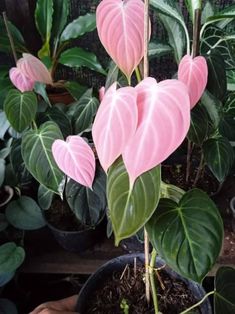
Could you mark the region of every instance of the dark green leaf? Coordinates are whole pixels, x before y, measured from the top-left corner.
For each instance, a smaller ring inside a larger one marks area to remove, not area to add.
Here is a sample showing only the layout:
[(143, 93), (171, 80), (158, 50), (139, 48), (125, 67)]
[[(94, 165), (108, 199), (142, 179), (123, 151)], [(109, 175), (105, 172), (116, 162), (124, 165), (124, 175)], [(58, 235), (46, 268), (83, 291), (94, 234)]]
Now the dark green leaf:
[(168, 45), (160, 42), (150, 42), (148, 48), (148, 53), (149, 59), (152, 59), (158, 57), (158, 58), (165, 55), (172, 53), (172, 49), (171, 46)]
[(10, 224), (19, 229), (26, 230), (34, 230), (38, 229), (46, 225), (44, 218), (43, 218), (41, 210), (35, 201), (31, 198), (26, 196), (23, 196), (18, 199), (14, 201), (13, 201), (7, 206), (6, 211), (6, 217)]
[(226, 137), (231, 141), (235, 141), (235, 93), (231, 93), (233, 94), (230, 94), (225, 103), (225, 104), (222, 109), (223, 109), (223, 114), (219, 124), (219, 128), (220, 134)]
[(219, 137), (217, 138), (213, 138), (206, 141), (203, 145), (203, 151), (206, 163), (216, 178), (221, 182), (224, 180), (229, 173), (234, 161), (234, 155), (233, 148), (227, 138), (223, 137)]
[(23, 262), (25, 257), (25, 252), (23, 248), (19, 246), (18, 246), (13, 242), (8, 242), (0, 246), (0, 275), (6, 273), (14, 272)]
[(0, 159), (0, 188), (3, 183), (5, 178), (5, 160), (1, 158)]
[(46, 89), (46, 85), (42, 83), (38, 82), (36, 82), (34, 86), (34, 91), (41, 96), (46, 103), (50, 105), (51, 105), (50, 101), (47, 95)]
[(6, 117), (5, 112), (1, 111), (0, 112), (0, 126), (1, 124), (0, 131), (0, 139), (2, 139), (3, 141), (5, 134), (6, 133), (10, 126), (10, 124)]
[(235, 71), (233, 70), (228, 70), (227, 72), (226, 70), (227, 80), (227, 87), (228, 91), (235, 91)]
[[(14, 277), (15, 273), (16, 272), (11, 272), (13, 273), (5, 273), (0, 275), (0, 287), (4, 286), (6, 284)], [(0, 311), (1, 309), (1, 304), (0, 306)], [(3, 313), (1, 312), (0, 312), (1, 314)]]
[(93, 191), (70, 179), (66, 186), (66, 198), (70, 207), (76, 216), (82, 224), (95, 226), (100, 220), (104, 216), (107, 203), (106, 198), (106, 175), (100, 166), (97, 168), (93, 187)]
[(30, 172), (35, 178), (38, 182), (57, 194), (61, 194), (61, 184), (64, 176), (57, 166), (54, 160), (51, 149), (53, 142), (57, 139), (63, 139), (61, 132), (57, 125), (53, 122), (49, 121), (41, 125), (39, 129), (27, 131), (23, 136), (22, 141), (22, 156), (24, 161), (27, 168)]
[(222, 29), (224, 29), (233, 19), (234, 21), (235, 9), (235, 5), (232, 5), (225, 7), (225, 9), (224, 9), (220, 11), (219, 10), (219, 15), (221, 16), (226, 15), (224, 16), (233, 15), (233, 17), (231, 19), (227, 18), (217, 23), (217, 26)]
[(21, 132), (23, 131), (28, 127), (35, 117), (37, 109), (37, 100), (36, 95), (32, 92), (26, 92), (22, 93), (15, 89), (14, 90), (10, 90), (5, 100), (4, 105), (4, 110), (7, 117), (11, 125), (17, 132)]
[(64, 29), (65, 25), (66, 25), (69, 11), (69, 0), (53, 0), (53, 5), (54, 11), (53, 15), (52, 28), (52, 33), (54, 41), (54, 44), (56, 44), (59, 39), (59, 37)]
[(146, 172), (139, 177), (137, 179), (131, 191), (129, 185), (129, 178), (122, 160), (120, 157), (110, 168), (108, 174), (107, 190), (108, 206), (110, 213), (110, 217), (115, 237), (115, 243), (117, 246), (120, 241), (133, 235), (144, 226), (151, 216), (156, 208), (159, 200), (160, 195), (161, 173), (159, 166), (154, 168), (150, 171)]
[(231, 267), (220, 267), (216, 274), (215, 279), (215, 285), (214, 306), (214, 310), (215, 314), (220, 314), (224, 313), (229, 314), (234, 314), (235, 312), (235, 269)]
[(200, 9), (201, 9), (202, 5), (202, 0), (185, 0), (186, 5), (190, 15), (191, 19), (193, 22), (194, 25), (194, 18), (195, 10)]
[(121, 87), (128, 86), (128, 83), (126, 77), (119, 69), (115, 63), (111, 60), (108, 69), (108, 73), (106, 77), (105, 90), (106, 91), (114, 82), (118, 82), (118, 85)]
[(105, 75), (106, 73), (103, 68), (101, 64), (99, 62), (96, 56), (92, 53), (87, 51), (80, 48), (75, 47), (67, 50), (62, 53), (59, 59), (59, 62), (64, 65), (71, 67), (77, 67), (75, 68), (85, 67)]
[(4, 231), (8, 226), (8, 223), (4, 214), (2, 213), (0, 213), (0, 232)]
[(51, 204), (53, 199), (54, 193), (46, 188), (42, 185), (40, 185), (38, 191), (38, 202), (40, 207), (44, 210), (46, 210), (50, 208)]
[(67, 81), (64, 85), (64, 86), (67, 90), (72, 96), (75, 100), (79, 100), (82, 95), (84, 94), (87, 89), (87, 87), (79, 84), (78, 82), (71, 81)]
[(201, 103), (207, 112), (208, 116), (209, 116), (215, 130), (218, 126), (220, 121), (221, 116), (220, 112), (222, 108), (222, 103), (215, 97), (209, 92), (206, 90), (203, 94), (201, 98)]
[(203, 8), (202, 12), (201, 21), (202, 25), (206, 23), (207, 19), (215, 14), (215, 9), (211, 1), (209, 0), (207, 0)]
[(3, 298), (1, 298), (0, 301), (0, 313), (3, 314), (18, 314), (17, 308), (16, 308), (15, 304), (11, 301), (7, 299)]
[(148, 222), (146, 226), (151, 243), (160, 255), (171, 268), (184, 277), (191, 279), (200, 283), (215, 263), (220, 252), (223, 239), (223, 223), (218, 210), (213, 202), (206, 193), (198, 189), (194, 189), (185, 193), (178, 204), (170, 199), (161, 199), (157, 209), (154, 214)]
[(79, 17), (69, 24), (66, 27), (61, 35), (60, 41), (62, 42), (77, 38), (85, 34), (85, 33), (93, 31), (96, 27), (96, 18), (95, 14), (91, 14), (89, 13), (87, 14)]
[(0, 109), (4, 108), (3, 107), (4, 101), (7, 95), (10, 90), (11, 88), (12, 90), (12, 85), (11, 81), (7, 78), (0, 78), (0, 91), (1, 89), (0, 98)]
[(208, 119), (207, 114), (202, 106), (198, 105), (196, 106), (195, 106), (191, 112), (191, 119), (190, 128), (187, 136), (189, 140), (198, 145), (202, 145), (205, 140), (206, 140), (208, 132)]

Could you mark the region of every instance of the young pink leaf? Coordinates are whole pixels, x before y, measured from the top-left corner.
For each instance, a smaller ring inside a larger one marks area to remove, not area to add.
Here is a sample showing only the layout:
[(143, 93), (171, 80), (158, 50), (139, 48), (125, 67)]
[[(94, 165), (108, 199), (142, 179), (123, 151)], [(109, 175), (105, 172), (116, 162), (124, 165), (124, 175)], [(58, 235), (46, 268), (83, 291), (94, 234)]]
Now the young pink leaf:
[(154, 78), (147, 78), (136, 86), (137, 94), (137, 101), (139, 117), (137, 130), (133, 138), (131, 139), (123, 153), (123, 159), (129, 175), (130, 181), (130, 185), (133, 186), (135, 179), (140, 175), (156, 166), (166, 159), (182, 142), (186, 135), (190, 124), (190, 103), (187, 88), (183, 83), (177, 80), (167, 80), (163, 81), (158, 84)]
[(103, 100), (105, 92), (105, 88), (103, 85), (99, 90), (99, 98), (100, 102)]
[(18, 68), (14, 67), (10, 69), (9, 74), (10, 79), (13, 84), (16, 88), (22, 92), (31, 91), (33, 90), (35, 82), (30, 79), (23, 74)]
[(83, 138), (77, 135), (67, 137), (66, 141), (61, 140), (59, 139), (54, 142), (52, 146), (52, 153), (55, 160), (59, 168), (68, 176), (79, 183), (92, 189), (92, 184), (94, 179), (95, 173), (95, 157), (93, 151)]
[(131, 87), (124, 87), (116, 90), (117, 83), (114, 83), (106, 92), (96, 115), (92, 130), (93, 139), (101, 165), (106, 172), (111, 164), (120, 156), (129, 140), (134, 134), (136, 130), (138, 118), (138, 114), (136, 102), (136, 98), (137, 96), (135, 88)]
[(144, 4), (142, 0), (104, 0), (97, 6), (96, 16), (98, 35), (103, 45), (110, 56), (129, 80), (134, 70), (140, 62), (144, 54)]
[(50, 72), (48, 70), (44, 64), (38, 59), (32, 55), (27, 53), (23, 53), (23, 58), (19, 59), (17, 63), (17, 68), (19, 68), (21, 72), (22, 73), (29, 78), (34, 81), (35, 81), (47, 84), (52, 84), (52, 80)]
[(204, 91), (207, 84), (208, 70), (206, 61), (204, 57), (200, 56), (193, 58), (189, 55), (185, 55), (182, 59), (179, 65), (178, 74), (178, 79), (184, 83), (185, 83), (188, 88), (189, 96), (190, 94), (190, 99), (191, 109), (195, 106), (201, 97)]

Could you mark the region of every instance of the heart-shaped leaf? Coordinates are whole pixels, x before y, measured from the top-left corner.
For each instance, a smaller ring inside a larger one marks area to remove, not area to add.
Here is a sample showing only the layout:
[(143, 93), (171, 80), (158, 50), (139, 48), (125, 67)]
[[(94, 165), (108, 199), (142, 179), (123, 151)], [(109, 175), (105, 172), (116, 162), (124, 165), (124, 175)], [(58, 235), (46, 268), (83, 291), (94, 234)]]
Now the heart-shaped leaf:
[(73, 81), (66, 81), (64, 84), (64, 86), (67, 90), (72, 96), (75, 100), (79, 100), (84, 93), (86, 92), (87, 88), (87, 87), (82, 85), (77, 82)]
[(40, 207), (44, 210), (46, 210), (50, 208), (51, 204), (53, 199), (54, 193), (42, 185), (40, 185), (38, 191), (38, 203)]
[(18, 199), (14, 201), (13, 201), (7, 206), (6, 211), (6, 217), (10, 224), (19, 229), (26, 230), (34, 230), (38, 229), (46, 225), (44, 218), (43, 218), (41, 210), (35, 201), (31, 198), (26, 196), (23, 196)]
[(206, 90), (202, 96), (201, 99), (201, 103), (206, 110), (208, 114), (213, 125), (214, 129), (218, 129), (217, 128), (220, 122), (221, 116), (222, 103), (208, 91)]
[(168, 157), (183, 141), (188, 131), (190, 123), (190, 108), (189, 97), (186, 86), (182, 82), (175, 80), (166, 80), (157, 84), (156, 80), (152, 78), (147, 78), (135, 87), (137, 92), (138, 118), (138, 127), (133, 137), (129, 141), (122, 155), (126, 167), (130, 178), (130, 185), (132, 186), (136, 178), (144, 172), (158, 165)]
[(21, 132), (27, 128), (33, 120), (35, 117), (37, 109), (37, 100), (36, 95), (32, 92), (28, 92), (22, 93), (17, 90), (10, 90), (5, 100), (4, 105), (4, 110), (7, 117), (11, 125), (17, 132)]
[(105, 94), (99, 108), (93, 125), (92, 132), (94, 142), (101, 165), (106, 172), (110, 166), (122, 153), (127, 143), (133, 136), (136, 130), (138, 117), (136, 102), (136, 96), (137, 98), (136, 90), (132, 87), (124, 87), (116, 90), (117, 83), (114, 83)]
[(221, 249), (223, 238), (223, 223), (219, 212), (216, 206), (206, 193), (198, 189), (194, 189), (185, 193), (178, 204), (170, 199), (161, 199), (157, 209), (154, 214), (148, 222), (146, 228), (152, 244), (169, 266), (183, 276), (198, 282), (201, 282), (216, 261)]
[(0, 313), (3, 314), (18, 314), (17, 308), (16, 308), (15, 304), (11, 301), (7, 299), (3, 298), (0, 298)]
[(23, 74), (20, 69), (14, 67), (10, 69), (9, 76), (11, 80), (11, 81), (16, 88), (22, 92), (31, 91), (33, 90), (35, 82)]
[[(12, 89), (12, 85), (11, 81), (7, 78), (0, 78), (0, 91), (1, 89), (0, 98), (0, 110), (4, 109), (3, 108), (3, 105), (5, 98), (10, 90)], [(1, 115), (1, 111), (0, 113)]]
[(199, 145), (200, 147), (207, 138), (209, 125), (208, 127), (208, 117), (206, 112), (204, 108), (200, 105), (197, 105), (191, 112), (191, 119), (190, 128), (188, 133), (187, 136), (189, 140), (198, 145)]
[(214, 304), (214, 308), (215, 314), (220, 314), (224, 313), (229, 314), (233, 314), (235, 311), (235, 269), (231, 267), (221, 267), (217, 272), (215, 278), (215, 285)]
[(208, 71), (207, 64), (205, 58), (200, 56), (193, 58), (189, 55), (185, 55), (180, 62), (178, 72), (178, 79), (184, 83), (188, 87), (188, 91), (190, 96), (190, 103), (192, 109), (197, 103), (201, 97), (205, 89), (207, 82)]
[(49, 121), (41, 125), (39, 129), (27, 131), (23, 136), (22, 141), (22, 156), (24, 161), (27, 168), (30, 172), (35, 178), (38, 182), (57, 194), (61, 194), (61, 183), (63, 179), (63, 173), (60, 171), (55, 162), (51, 150), (53, 142), (57, 139), (61, 139), (63, 138), (60, 130), (57, 125), (53, 122)]
[(216, 138), (212, 138), (203, 143), (203, 151), (206, 163), (216, 178), (221, 182), (224, 180), (229, 173), (234, 161), (234, 153), (233, 148), (227, 138), (223, 137), (220, 137)]
[(227, 99), (223, 107), (222, 108), (222, 113), (223, 111), (222, 117), (219, 124), (219, 128), (220, 134), (226, 137), (231, 141), (235, 141), (235, 93), (231, 93)]
[(83, 138), (79, 136), (70, 136), (64, 141), (59, 139), (54, 142), (52, 146), (52, 150), (53, 156), (59, 168), (68, 176), (77, 182), (92, 189), (92, 184), (94, 179), (95, 171), (95, 157), (93, 152), (91, 148)]
[(110, 56), (129, 80), (134, 70), (140, 62), (144, 54), (144, 3), (140, 0), (134, 0), (130, 1), (126, 0), (122, 1), (123, 0), (103, 0), (97, 7), (96, 15), (98, 35), (103, 45)]
[(156, 167), (137, 178), (133, 187), (130, 189), (128, 174), (126, 171), (124, 164), (120, 157), (110, 168), (108, 172), (107, 190), (108, 206), (113, 229), (115, 237), (115, 244), (118, 245), (120, 241), (133, 235), (142, 228), (152, 215), (156, 208), (160, 197), (161, 174), (160, 167)]
[(25, 256), (25, 252), (23, 248), (19, 246), (18, 246), (13, 242), (8, 242), (0, 246), (0, 275), (5, 273), (9, 273), (13, 272), (23, 263)]

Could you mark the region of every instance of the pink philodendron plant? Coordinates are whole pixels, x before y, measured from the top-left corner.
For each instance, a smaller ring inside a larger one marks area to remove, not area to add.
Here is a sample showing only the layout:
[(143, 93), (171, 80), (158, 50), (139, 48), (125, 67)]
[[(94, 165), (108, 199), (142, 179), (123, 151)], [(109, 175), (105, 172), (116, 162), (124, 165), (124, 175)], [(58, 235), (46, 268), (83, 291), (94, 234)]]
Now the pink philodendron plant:
[(193, 108), (197, 103), (200, 99), (204, 91), (207, 84), (207, 82), (208, 70), (206, 61), (204, 57), (200, 56), (193, 58), (189, 55), (185, 55), (182, 59), (179, 65), (178, 75), (178, 79), (184, 83), (185, 83), (188, 88), (188, 91), (190, 96), (190, 100), (191, 108)]
[(55, 160), (58, 166), (66, 175), (82, 185), (92, 188), (92, 184), (94, 179), (95, 173), (95, 157), (93, 151), (83, 138), (77, 135), (67, 137), (66, 141), (60, 140), (59, 139), (54, 142), (52, 146), (52, 153)]
[(17, 67), (10, 70), (10, 78), (13, 84), (22, 92), (29, 91), (33, 90), (35, 82), (40, 82), (46, 84), (52, 84), (52, 79), (50, 73), (44, 64), (38, 59), (32, 55), (27, 53), (24, 53), (22, 58), (17, 61)]
[(97, 7), (96, 15), (98, 35), (103, 45), (108, 53), (124, 74), (130, 79), (131, 75), (142, 59), (144, 54), (144, 48), (143, 44), (144, 40), (144, 4), (142, 0), (103, 0)]

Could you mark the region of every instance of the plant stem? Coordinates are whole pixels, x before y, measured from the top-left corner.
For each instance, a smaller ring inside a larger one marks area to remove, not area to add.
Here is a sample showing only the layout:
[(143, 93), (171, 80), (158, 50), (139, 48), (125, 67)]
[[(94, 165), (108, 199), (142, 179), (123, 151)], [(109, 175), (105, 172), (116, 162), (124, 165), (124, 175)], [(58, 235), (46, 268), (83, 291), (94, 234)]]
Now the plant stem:
[(32, 125), (33, 129), (37, 130), (37, 125), (34, 119), (32, 122)]
[(158, 301), (157, 294), (156, 283), (154, 273), (154, 269), (156, 261), (157, 253), (155, 249), (154, 248), (151, 254), (150, 271), (150, 277), (151, 287), (152, 295), (154, 306), (155, 314), (158, 314)]
[(150, 304), (150, 284), (149, 267), (149, 240), (148, 235), (146, 229), (144, 229), (144, 243), (145, 261), (145, 285), (146, 299), (148, 304)]
[(200, 301), (184, 311), (179, 314), (184, 314), (188, 313), (188, 312), (202, 304), (206, 299), (209, 295), (211, 295), (215, 293), (215, 291), (210, 291), (212, 292), (207, 293)]
[(188, 183), (190, 174), (191, 166), (191, 158), (192, 148), (192, 144), (190, 140), (188, 139), (187, 153), (187, 157), (186, 164), (187, 162), (186, 171), (186, 183)]
[(141, 80), (141, 76), (140, 71), (138, 65), (135, 70), (136, 78), (137, 78), (137, 82), (140, 83), (142, 79)]
[(10, 30), (8, 26), (8, 21), (7, 17), (6, 12), (1, 13), (3, 14), (4, 23), (6, 28), (7, 33), (10, 43), (14, 59), (16, 64), (17, 64), (17, 56), (14, 44), (13, 38), (11, 34)]
[(193, 187), (195, 187), (198, 182), (199, 179), (201, 174), (204, 167), (204, 157), (202, 151), (201, 153), (200, 162), (198, 168), (195, 179), (193, 183)]
[(201, 22), (201, 9), (196, 9), (194, 12), (194, 20), (193, 37), (192, 53), (192, 57), (195, 58), (199, 53), (200, 32)]

